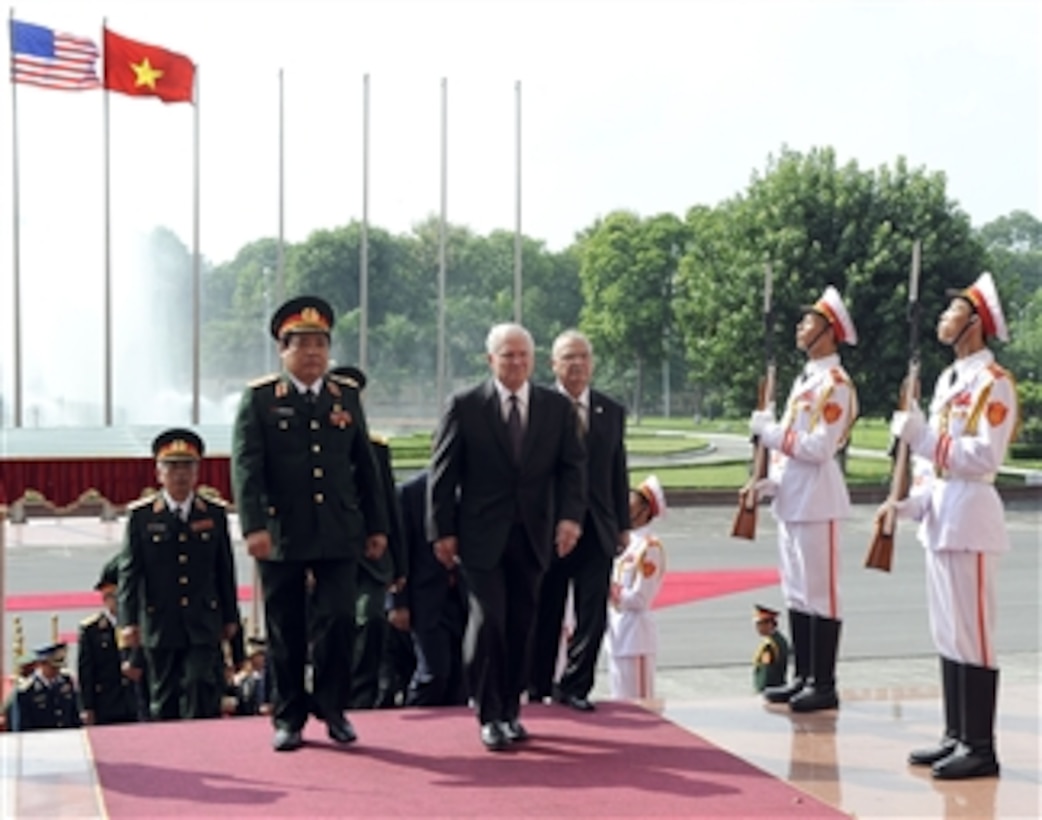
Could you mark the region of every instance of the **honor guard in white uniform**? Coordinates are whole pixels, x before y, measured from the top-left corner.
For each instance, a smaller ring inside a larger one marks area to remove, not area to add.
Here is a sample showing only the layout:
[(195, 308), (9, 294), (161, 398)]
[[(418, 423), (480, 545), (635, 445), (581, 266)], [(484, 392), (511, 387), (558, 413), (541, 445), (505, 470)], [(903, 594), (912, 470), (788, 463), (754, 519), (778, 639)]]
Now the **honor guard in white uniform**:
[(839, 358), (838, 345), (857, 343), (857, 331), (837, 290), (829, 285), (815, 305), (807, 306), (796, 330), (796, 343), (809, 359), (792, 386), (781, 420), (776, 422), (773, 407), (752, 413), (750, 428), (772, 453), (768, 478), (756, 483), (759, 496), (774, 496), (772, 511), (777, 521), (782, 589), (788, 610), (795, 665), (794, 682), (787, 686), (766, 688), (764, 695), (770, 703), (788, 703), (794, 712), (807, 712), (838, 707), (835, 670), (842, 619), (839, 583), (840, 522), (849, 516), (849, 495), (837, 455), (846, 443), (858, 412), (857, 393)]
[(652, 603), (662, 584), (666, 564), (664, 546), (651, 529), (651, 523), (666, 513), (665, 495), (657, 476), (651, 475), (637, 488), (630, 491), (630, 515), (632, 526), (627, 547), (615, 560), (610, 588), (606, 640), (609, 664), (611, 696), (616, 699), (646, 699), (654, 697), (654, 679), (657, 651), (657, 629), (650, 611)]
[(894, 414), (891, 431), (907, 443), (915, 457), (914, 480), (909, 498), (897, 504), (898, 515), (920, 520), (918, 536), (925, 549), (930, 630), (940, 658), (946, 728), (938, 747), (913, 751), (908, 761), (914, 765), (931, 765), (934, 778), (951, 779), (998, 775), (999, 769), (993, 738), (998, 679), (994, 639), (997, 565), (999, 556), (1010, 548), (1002, 503), (993, 482), (1016, 430), (1018, 411), (1014, 378), (996, 362), (985, 341), (992, 337), (1008, 342), (1008, 332), (992, 275), (984, 273), (966, 290), (948, 292), (953, 297), (937, 324), (938, 341), (955, 349), (955, 361), (937, 378), (927, 420), (918, 405)]

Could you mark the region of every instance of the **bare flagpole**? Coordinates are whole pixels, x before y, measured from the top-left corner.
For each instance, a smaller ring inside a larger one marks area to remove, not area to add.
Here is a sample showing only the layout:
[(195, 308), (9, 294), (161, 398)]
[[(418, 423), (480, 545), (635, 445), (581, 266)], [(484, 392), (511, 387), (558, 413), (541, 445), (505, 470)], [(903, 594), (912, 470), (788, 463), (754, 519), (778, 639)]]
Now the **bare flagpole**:
[(359, 366), (364, 373), (368, 368), (367, 356), (368, 348), (368, 290), (369, 256), (368, 240), (369, 218), (368, 206), (369, 202), (369, 98), (370, 91), (369, 75), (365, 74), (363, 78), (363, 156), (362, 213), (360, 259), (359, 305), (360, 309)]
[(281, 305), (285, 299), (284, 240), (284, 201), (285, 197), (284, 188), (285, 184), (284, 165), (284, 80), (283, 69), (280, 68), (278, 76), (279, 100), (278, 116), (279, 120), (278, 169), (278, 233), (276, 283), (276, 302)]
[[(21, 339), (21, 296), (20, 273), (20, 186), (17, 115), (17, 83), (11, 82), (12, 123), (12, 189), (13, 239), (12, 243), (13, 285), (13, 364), (14, 394), (13, 425), (17, 428), (22, 427), (22, 368)], [(9, 23), (9, 42), (13, 42), (14, 11), (11, 7)], [(0, 416), (0, 426), (4, 422)]]
[(438, 301), (437, 390), (438, 412), (440, 412), (445, 400), (446, 363), (445, 320), (446, 257), (447, 182), (447, 78), (441, 78), (441, 121), (440, 125), (441, 139), (440, 164), (440, 209), (438, 263)]
[[(111, 427), (113, 423), (113, 378), (112, 355), (112, 286), (111, 209), (111, 157), (110, 134), (110, 90), (104, 86), (103, 90), (104, 176), (104, 308), (104, 426)], [(107, 17), (103, 21), (103, 33), (107, 28)]]
[(516, 323), (522, 324), (523, 297), (522, 280), (522, 187), (521, 164), (521, 82), (517, 81), (515, 85), (516, 125), (515, 141), (516, 159), (515, 167), (516, 183), (514, 257), (514, 317)]
[(200, 218), (200, 111), (200, 92), (199, 67), (195, 64), (193, 98), (194, 102), (193, 125), (193, 251), (192, 276), (192, 423), (197, 426), (200, 422), (200, 404), (201, 302)]

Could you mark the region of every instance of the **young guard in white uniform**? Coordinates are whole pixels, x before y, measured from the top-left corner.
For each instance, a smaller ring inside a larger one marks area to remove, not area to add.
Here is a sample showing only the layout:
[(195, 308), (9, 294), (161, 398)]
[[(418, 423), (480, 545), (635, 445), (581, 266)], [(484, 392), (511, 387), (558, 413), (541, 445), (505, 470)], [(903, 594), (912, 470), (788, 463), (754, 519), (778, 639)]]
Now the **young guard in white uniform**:
[(893, 415), (891, 431), (907, 443), (915, 456), (915, 478), (909, 499), (896, 504), (897, 514), (922, 521), (918, 533), (926, 552), (927, 597), (931, 633), (940, 658), (946, 728), (938, 747), (913, 751), (908, 759), (912, 765), (931, 765), (934, 778), (955, 779), (999, 775), (999, 766), (993, 742), (998, 679), (994, 640), (996, 595), (995, 586), (999, 556), (1010, 549), (1002, 502), (993, 484), (1017, 425), (1018, 410), (1014, 378), (996, 362), (985, 341), (991, 337), (1008, 342), (1008, 333), (997, 291), (990, 273), (984, 273), (966, 290), (948, 292), (953, 297), (937, 324), (937, 340), (953, 348), (956, 361), (943, 371), (936, 382), (927, 421), (918, 405)]
[(757, 482), (756, 491), (763, 497), (774, 495), (772, 511), (777, 522), (782, 589), (788, 610), (795, 665), (794, 682), (788, 686), (767, 688), (764, 693), (768, 703), (787, 703), (794, 712), (806, 712), (838, 708), (835, 669), (842, 621), (839, 575), (841, 521), (849, 516), (849, 494), (837, 457), (858, 414), (856, 389), (840, 362), (839, 344), (857, 344), (857, 331), (837, 290), (829, 285), (814, 306), (805, 306), (803, 317), (796, 329), (796, 345), (809, 359), (792, 386), (781, 421), (775, 421), (773, 408), (752, 413), (750, 428), (772, 452), (768, 478)]
[(654, 697), (654, 679), (657, 650), (657, 629), (650, 611), (651, 605), (661, 586), (665, 570), (665, 553), (661, 541), (650, 531), (651, 522), (662, 517), (666, 511), (665, 495), (657, 476), (651, 475), (638, 488), (630, 490), (630, 515), (632, 526), (627, 547), (615, 560), (610, 588), (606, 645), (609, 663), (611, 695), (616, 699), (648, 699)]

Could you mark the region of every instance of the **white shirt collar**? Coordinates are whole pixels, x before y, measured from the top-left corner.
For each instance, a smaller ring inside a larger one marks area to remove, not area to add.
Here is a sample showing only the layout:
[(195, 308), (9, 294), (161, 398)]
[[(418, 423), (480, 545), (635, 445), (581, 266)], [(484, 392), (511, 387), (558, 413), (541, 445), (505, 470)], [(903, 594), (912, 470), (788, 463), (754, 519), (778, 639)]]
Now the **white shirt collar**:
[(176, 502), (164, 488), (162, 492), (165, 502), (168, 508), (177, 512), (183, 520), (187, 520), (194, 498), (194, 493), (189, 495), (185, 501), (180, 503)]
[(590, 406), (590, 390), (589, 386), (585, 387), (578, 398), (572, 396), (558, 380), (555, 385), (558, 391), (575, 403), (581, 404), (584, 409), (588, 410)]
[(840, 365), (840, 357), (838, 353), (834, 353), (823, 357), (815, 359), (811, 359), (806, 362), (804, 369), (804, 373), (809, 376), (830, 370)]
[[(526, 380), (516, 392), (520, 405), (522, 413), (527, 406), (529, 401), (530, 385)], [(494, 384), (501, 404), (506, 405), (512, 392), (504, 386), (498, 379), (494, 379)]]
[(296, 378), (293, 374), (287, 372), (287, 374), (299, 393), (310, 392), (317, 396), (320, 394), (323, 384), (324, 379), (320, 377), (318, 380), (309, 385)]

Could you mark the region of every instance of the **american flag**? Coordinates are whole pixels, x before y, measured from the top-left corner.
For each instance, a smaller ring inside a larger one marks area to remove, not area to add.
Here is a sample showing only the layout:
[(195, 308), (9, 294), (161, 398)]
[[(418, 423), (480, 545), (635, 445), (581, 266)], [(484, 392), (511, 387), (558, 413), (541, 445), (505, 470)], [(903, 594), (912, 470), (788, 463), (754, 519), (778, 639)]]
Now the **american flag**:
[(96, 69), (99, 52), (97, 44), (88, 38), (57, 32), (45, 27), (11, 19), (10, 29), (11, 43), (11, 74), (12, 82), (29, 84), (45, 88), (64, 90), (85, 90), (99, 88), (101, 84)]

